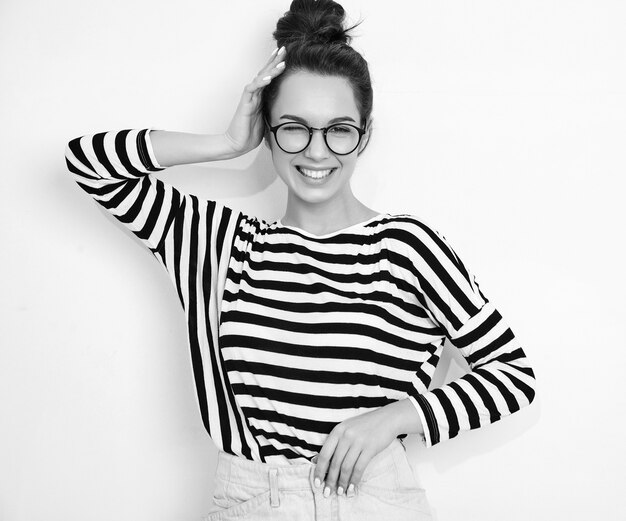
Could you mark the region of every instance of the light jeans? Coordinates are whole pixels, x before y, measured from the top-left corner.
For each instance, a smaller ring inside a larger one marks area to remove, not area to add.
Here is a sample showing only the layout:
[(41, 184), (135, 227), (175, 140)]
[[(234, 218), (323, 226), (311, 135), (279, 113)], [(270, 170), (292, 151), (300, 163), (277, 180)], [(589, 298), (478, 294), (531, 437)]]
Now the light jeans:
[(248, 460), (223, 452), (219, 452), (213, 501), (214, 508), (202, 521), (256, 520), (306, 521), (432, 521), (431, 510), (423, 488), (418, 485), (402, 444), (397, 438), (391, 445), (372, 459), (352, 497), (338, 496), (333, 492), (327, 499), (323, 495), (323, 489), (315, 487), (313, 483), (315, 464), (309, 462), (287, 466), (277, 466)]

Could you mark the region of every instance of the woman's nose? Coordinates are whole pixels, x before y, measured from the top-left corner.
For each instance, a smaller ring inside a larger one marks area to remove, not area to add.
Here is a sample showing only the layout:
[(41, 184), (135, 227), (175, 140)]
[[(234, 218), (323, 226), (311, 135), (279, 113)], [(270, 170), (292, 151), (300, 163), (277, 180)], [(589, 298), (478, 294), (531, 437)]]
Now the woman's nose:
[(313, 134), (310, 141), (309, 145), (304, 152), (306, 157), (318, 160), (327, 158), (331, 153), (326, 144), (323, 134), (322, 130), (313, 130)]

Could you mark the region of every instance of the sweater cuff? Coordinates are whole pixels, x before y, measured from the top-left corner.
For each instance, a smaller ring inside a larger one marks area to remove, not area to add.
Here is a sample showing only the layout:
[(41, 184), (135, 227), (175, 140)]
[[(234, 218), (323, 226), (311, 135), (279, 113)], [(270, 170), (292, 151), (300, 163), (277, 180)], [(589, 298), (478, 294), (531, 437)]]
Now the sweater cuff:
[(145, 169), (149, 172), (164, 170), (166, 168), (159, 164), (154, 153), (153, 147), (151, 142), (150, 133), (151, 130), (161, 130), (151, 127), (140, 130), (137, 134), (136, 142), (138, 155), (141, 162)]
[(145, 145), (147, 157), (149, 161), (155, 168), (159, 169), (163, 169), (167, 168), (159, 164), (154, 153), (153, 147), (152, 145), (150, 132), (153, 130), (164, 130), (152, 127), (146, 128), (145, 137)]
[(417, 409), (423, 424), (424, 433), (422, 439), (426, 447), (428, 448), (436, 444), (440, 441), (440, 431), (436, 416), (431, 403), (427, 397), (432, 397), (432, 391), (430, 391), (425, 394), (418, 394), (411, 397), (413, 402)]
[(409, 395), (408, 397), (411, 402), (414, 406), (417, 412), (421, 422), (423, 429), (423, 433), (420, 433), (420, 438), (422, 442), (426, 447), (430, 447), (432, 445), (429, 443), (430, 437), (427, 420), (424, 413), (422, 409), (414, 396)]

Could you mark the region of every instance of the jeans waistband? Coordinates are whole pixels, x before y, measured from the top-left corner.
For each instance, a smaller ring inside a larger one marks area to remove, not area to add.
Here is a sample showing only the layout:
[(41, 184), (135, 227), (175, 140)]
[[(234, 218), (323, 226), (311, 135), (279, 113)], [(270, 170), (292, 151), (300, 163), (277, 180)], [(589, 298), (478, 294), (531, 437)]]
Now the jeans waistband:
[[(277, 465), (249, 460), (220, 451), (218, 457), (218, 463), (216, 473), (218, 477), (230, 482), (243, 484), (258, 483), (268, 480), (275, 483), (281, 490), (293, 490), (313, 487), (314, 472), (317, 455), (312, 462), (299, 463), (291, 465)], [(396, 456), (404, 454), (405, 449), (400, 439), (395, 439), (389, 446), (374, 457), (367, 466), (362, 479), (367, 480), (368, 478), (387, 471), (395, 462)]]

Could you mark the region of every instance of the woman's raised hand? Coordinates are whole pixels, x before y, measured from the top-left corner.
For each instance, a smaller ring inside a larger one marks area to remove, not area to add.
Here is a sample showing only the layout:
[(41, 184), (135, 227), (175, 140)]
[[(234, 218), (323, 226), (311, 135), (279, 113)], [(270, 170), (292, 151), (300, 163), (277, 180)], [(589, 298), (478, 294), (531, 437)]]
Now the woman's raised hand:
[(285, 46), (279, 50), (274, 50), (266, 64), (257, 74), (251, 82), (245, 86), (237, 108), (232, 120), (224, 136), (227, 143), (231, 146), (234, 155), (242, 155), (256, 148), (261, 143), (264, 133), (264, 123), (261, 111), (261, 90), (270, 83), (272, 79), (283, 72), (284, 66)]

